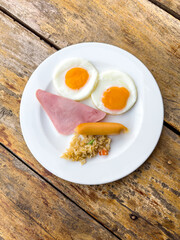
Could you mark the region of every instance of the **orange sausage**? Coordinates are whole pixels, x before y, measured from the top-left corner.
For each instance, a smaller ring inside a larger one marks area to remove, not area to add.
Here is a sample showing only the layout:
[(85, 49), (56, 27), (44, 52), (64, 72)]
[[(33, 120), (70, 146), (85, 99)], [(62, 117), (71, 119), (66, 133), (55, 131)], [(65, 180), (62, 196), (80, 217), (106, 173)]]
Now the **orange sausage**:
[(108, 122), (98, 122), (94, 123), (82, 123), (78, 125), (75, 129), (75, 132), (82, 135), (109, 135), (120, 134), (121, 131), (128, 131), (128, 129), (123, 125), (118, 123)]

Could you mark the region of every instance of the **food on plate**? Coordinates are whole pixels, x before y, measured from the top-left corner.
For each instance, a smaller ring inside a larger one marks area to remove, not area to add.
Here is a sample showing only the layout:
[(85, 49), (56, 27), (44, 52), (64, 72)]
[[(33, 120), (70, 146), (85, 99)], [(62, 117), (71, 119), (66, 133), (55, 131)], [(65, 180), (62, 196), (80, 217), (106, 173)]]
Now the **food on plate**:
[(99, 110), (93, 108), (81, 103), (73, 101), (73, 100), (65, 98), (64, 97), (55, 95), (45, 91), (39, 89), (36, 93), (36, 96), (40, 103), (43, 108), (51, 120), (55, 127), (58, 132), (65, 135), (68, 135), (73, 133), (76, 126), (77, 126), (81, 123), (88, 122), (94, 122), (102, 120), (105, 116), (106, 114), (103, 112)]
[(106, 135), (111, 134), (118, 134), (122, 131), (127, 131), (128, 129), (124, 126), (122, 124), (116, 123), (101, 122), (97, 123), (83, 123), (78, 125), (75, 129), (75, 134), (70, 144), (70, 146), (67, 150), (61, 157), (69, 160), (76, 161), (81, 161), (82, 164), (86, 163), (86, 158), (91, 158), (95, 156), (99, 153), (100, 156), (103, 156), (108, 155), (110, 148), (111, 139)]
[(55, 87), (59, 94), (65, 97), (75, 100), (81, 100), (87, 98), (91, 93), (97, 83), (98, 72), (92, 64), (86, 60), (81, 58), (71, 58), (63, 61), (58, 65), (55, 71), (53, 78), (53, 82)]
[(107, 136), (96, 136), (88, 135), (90, 136), (84, 135), (84, 136), (76, 134), (75, 134), (70, 144), (70, 146), (67, 150), (61, 157), (62, 158), (69, 160), (76, 161), (80, 161), (82, 165), (83, 164), (86, 163), (86, 159), (89, 158), (91, 158), (95, 156), (99, 153), (99, 155), (108, 155), (108, 153), (110, 149), (111, 138), (110, 138)]
[[(62, 134), (67, 135), (76, 132), (70, 144), (70, 146), (64, 154), (60, 157), (74, 161), (79, 161), (83, 164), (85, 163), (87, 158), (91, 158), (95, 156), (99, 153), (101, 157), (109, 154), (111, 140), (107, 135), (119, 134), (128, 130), (125, 126), (119, 123), (107, 122), (96, 122), (103, 119), (106, 115), (106, 113), (113, 114), (120, 114), (129, 110), (135, 103), (137, 99), (137, 94), (136, 87), (132, 79), (126, 74), (116, 70), (107, 71), (100, 74), (98, 85), (98, 73), (94, 66), (85, 59), (77, 58), (63, 60), (56, 70), (53, 77), (53, 82), (56, 89), (62, 96), (58, 96), (42, 90), (37, 90), (36, 95), (37, 98), (54, 125), (57, 131)], [(89, 96), (90, 94), (93, 102), (99, 110), (90, 107), (74, 100), (81, 100)]]
[(136, 87), (133, 80), (126, 74), (122, 72), (115, 70), (112, 70), (101, 73), (99, 77), (99, 82), (95, 90), (91, 95), (93, 103), (95, 104), (97, 108), (107, 113), (112, 114), (121, 114), (129, 110), (135, 103), (137, 99), (137, 92)]
[(127, 131), (128, 129), (123, 125), (119, 123), (107, 122), (98, 122), (94, 123), (82, 123), (78, 125), (75, 129), (75, 132), (82, 135), (109, 135), (120, 134), (121, 131)]

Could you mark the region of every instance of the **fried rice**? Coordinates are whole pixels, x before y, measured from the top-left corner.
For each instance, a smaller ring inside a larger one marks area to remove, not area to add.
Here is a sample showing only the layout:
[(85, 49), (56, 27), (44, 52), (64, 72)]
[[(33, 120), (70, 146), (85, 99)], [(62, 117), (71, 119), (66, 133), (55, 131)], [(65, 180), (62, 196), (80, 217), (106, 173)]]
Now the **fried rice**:
[(109, 136), (102, 135), (104, 136), (86, 135), (81, 135), (75, 134), (71, 142), (69, 147), (64, 154), (62, 154), (61, 158), (74, 161), (80, 161), (82, 165), (83, 164), (86, 163), (86, 159), (89, 158), (91, 158), (95, 156), (102, 151), (106, 151), (108, 153), (110, 149), (111, 138), (107, 137)]

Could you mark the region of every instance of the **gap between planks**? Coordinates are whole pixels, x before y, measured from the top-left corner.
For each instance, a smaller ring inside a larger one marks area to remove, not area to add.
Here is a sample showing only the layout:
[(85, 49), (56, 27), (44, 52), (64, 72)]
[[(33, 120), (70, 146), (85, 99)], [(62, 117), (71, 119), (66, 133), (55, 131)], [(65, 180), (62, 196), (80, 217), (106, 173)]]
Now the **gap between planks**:
[(163, 125), (173, 132), (179, 136), (180, 136), (180, 132), (175, 128), (171, 125), (165, 121), (164, 120)]
[[(123, 240), (118, 236), (111, 230), (107, 227), (101, 222), (92, 215), (86, 211), (79, 205), (53, 184), (43, 176), (41, 175), (35, 170), (25, 162), (18, 156), (7, 147), (4, 144), (0, 143), (0, 147), (1, 146), (9, 152), (23, 164), (36, 174), (48, 184), (52, 187), (57, 191), (63, 195), (63, 196), (74, 204), (85, 213), (89, 216), (95, 221), (103, 227), (117, 238), (120, 240)], [(120, 205), (124, 207), (130, 211), (131, 211), (131, 214), (128, 216), (133, 220), (137, 220), (135, 219), (140, 218), (147, 222), (148, 225), (154, 226), (153, 224), (146, 219), (140, 215), (139, 214), (139, 213), (132, 210), (124, 204), (120, 202), (119, 203)], [(168, 238), (171, 234), (170, 232), (166, 230), (167, 231), (162, 230), (160, 226), (156, 226), (165, 233)], [(133, 216), (134, 218), (131, 217)]]
[[(40, 40), (45, 42), (45, 43), (49, 45), (53, 48), (57, 50), (58, 50), (62, 49), (58, 46), (52, 41), (46, 38), (35, 30), (28, 25), (23, 22), (18, 18), (8, 11), (1, 6), (0, 7), (0, 11), (1, 11), (5, 14), (11, 18), (16, 22), (28, 30), (35, 35), (40, 38)], [(174, 127), (164, 120), (164, 121), (163, 125), (165, 126), (176, 134), (179, 135), (180, 135), (180, 132)], [(156, 2), (156, 0), (148, 0), (151, 2), (158, 6), (159, 5), (153, 2)], [(172, 15), (172, 14), (168, 12), (168, 13)], [(162, 9), (164, 10), (163, 7)]]
[(46, 38), (35, 30), (25, 23), (18, 18), (14, 15), (5, 9), (1, 6), (0, 7), (0, 11), (4, 13), (4, 14), (8, 16), (16, 22), (28, 30), (35, 35), (40, 38), (40, 40), (44, 41), (45, 43), (49, 45), (53, 48), (57, 50), (60, 50), (60, 47), (59, 47), (54, 43), (50, 40)]
[[(117, 238), (120, 240), (123, 240), (118, 236), (112, 231), (103, 224), (93, 216), (87, 212), (80, 206), (74, 201), (65, 194), (59, 189), (43, 176), (41, 175), (35, 170), (25, 162), (18, 156), (3, 144), (0, 141), (0, 146), (1, 146), (6, 150), (18, 160), (32, 171), (42, 179), (48, 184), (61, 194), (67, 199), (77, 206), (80, 209), (89, 216), (95, 221), (103, 227)], [(124, 205), (123, 206), (127, 208), (133, 213), (134, 213), (133, 211)], [(150, 224), (151, 225), (153, 224), (149, 223), (146, 219), (146, 222)], [(140, 217), (139, 214), (138, 217)]]
[(169, 14), (178, 19), (179, 21), (180, 19), (180, 15), (171, 9), (166, 6), (160, 2), (156, 0), (148, 0), (148, 1), (157, 6), (168, 13)]

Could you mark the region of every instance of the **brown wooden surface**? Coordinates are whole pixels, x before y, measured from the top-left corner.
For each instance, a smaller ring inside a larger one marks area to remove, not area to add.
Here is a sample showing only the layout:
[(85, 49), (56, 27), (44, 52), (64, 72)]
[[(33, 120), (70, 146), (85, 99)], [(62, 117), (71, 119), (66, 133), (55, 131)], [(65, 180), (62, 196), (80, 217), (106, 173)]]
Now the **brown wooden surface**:
[(161, 4), (166, 7), (166, 8), (171, 10), (179, 15), (180, 15), (180, 1), (178, 0), (153, 0), (153, 1)]
[(24, 212), (21, 211), (17, 205), (6, 197), (0, 190), (0, 219), (1, 217), (0, 226), (0, 238), (1, 240), (8, 239), (14, 239), (23, 240), (26, 235), (26, 239), (39, 239), (37, 240), (44, 239), (55, 239), (49, 234), (28, 215)]
[(52, 0), (37, 1), (31, 0), (1, 0), (0, 2), (3, 7), (21, 21), (58, 47), (61, 48), (71, 44), (87, 41), (95, 41), (113, 44), (129, 51), (141, 60), (150, 70), (156, 79), (160, 87), (163, 97), (165, 108), (165, 121), (180, 131), (180, 115), (179, 106), (180, 98), (179, 89), (180, 85), (178, 79), (180, 73), (179, 62), (180, 50), (180, 25), (177, 19), (172, 16), (147, 0), (138, 1), (136, 0), (130, 0), (114, 1), (110, 0), (106, 1), (95, 0), (91, 1), (76, 1), (64, 0), (66, 1)]
[[(27, 148), (22, 136), (19, 124), (19, 108), (21, 96), (25, 85), (30, 75), (40, 62), (56, 50), (51, 47), (33, 34), (12, 20), (4, 14), (0, 14), (0, 28), (2, 29), (0, 37), (1, 41), (0, 68), (0, 92), (1, 96), (0, 115), (0, 141), (42, 176), (44, 177), (96, 219), (119, 237), (123, 239), (178, 239), (180, 234), (178, 222), (180, 215), (178, 204), (178, 199), (179, 195), (178, 170), (179, 137), (170, 130), (164, 127), (163, 133), (156, 149), (146, 163), (134, 173), (123, 179), (114, 183), (97, 186), (83, 186), (66, 182), (54, 176), (42, 167), (32, 156)], [(24, 190), (22, 202), (26, 202), (24, 199), (28, 193)], [(31, 207), (35, 207), (37, 203), (33, 198)], [(131, 214), (139, 217), (133, 221)], [(7, 159), (12, 157), (3, 151)], [(4, 175), (2, 170), (2, 176), (9, 176), (10, 172), (8, 172)], [(4, 185), (3, 191), (6, 191), (8, 185)], [(57, 239), (57, 231), (54, 230), (55, 239)], [(49, 207), (55, 206), (51, 200)], [(48, 222), (44, 222), (43, 227), (47, 227)], [(51, 225), (55, 227), (59, 224), (55, 223)], [(12, 171), (14, 167), (12, 166), (8, 171)], [(14, 183), (16, 178), (10, 179)], [(43, 225), (44, 214), (41, 220)], [(27, 184), (27, 189), (32, 189)], [(67, 227), (68, 234), (71, 228), (71, 224), (69, 230)], [(9, 202), (10, 197), (5, 201)], [(27, 180), (24, 178), (25, 185)], [(62, 220), (60, 217), (60, 224)], [(49, 189), (53, 188), (48, 186)]]
[(72, 239), (82, 240), (91, 239), (97, 239), (101, 240), (118, 239), (94, 220), (82, 210), (43, 180), (20, 161), (9, 153), (4, 148), (0, 146), (0, 157), (2, 161), (0, 167), (0, 197), (1, 202), (0, 207), (0, 214), (1, 218), (0, 225), (0, 237), (8, 240), (11, 239), (30, 239), (34, 240), (45, 239), (63, 239), (61, 240)]

